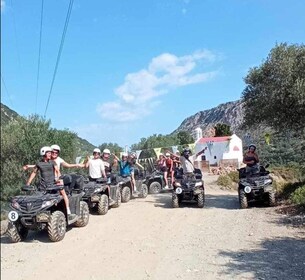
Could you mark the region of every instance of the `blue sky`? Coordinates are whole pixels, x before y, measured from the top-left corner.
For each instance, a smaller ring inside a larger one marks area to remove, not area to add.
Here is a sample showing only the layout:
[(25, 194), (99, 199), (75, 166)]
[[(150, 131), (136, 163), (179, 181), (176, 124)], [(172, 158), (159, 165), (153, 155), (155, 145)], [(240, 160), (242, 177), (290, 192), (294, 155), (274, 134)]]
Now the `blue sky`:
[[(75, 0), (73, 7), (63, 50), (46, 117), (51, 120), (53, 127), (60, 129), (67, 128), (96, 145), (106, 142), (116, 142), (122, 146), (136, 143), (143, 137), (147, 137), (155, 133), (167, 134), (176, 129), (185, 118), (200, 111), (214, 107), (221, 103), (239, 99), (244, 86), (243, 80), (249, 68), (260, 64), (277, 42), (304, 43), (305, 35), (305, 1), (263, 0), (119, 0), (107, 1), (99, 0), (85, 1)], [(20, 114), (26, 116), (36, 113), (44, 116), (69, 0), (44, 1), (44, 6), (39, 84), (36, 108), (36, 91), (40, 22), (41, 1), (1, 0), (1, 101)]]

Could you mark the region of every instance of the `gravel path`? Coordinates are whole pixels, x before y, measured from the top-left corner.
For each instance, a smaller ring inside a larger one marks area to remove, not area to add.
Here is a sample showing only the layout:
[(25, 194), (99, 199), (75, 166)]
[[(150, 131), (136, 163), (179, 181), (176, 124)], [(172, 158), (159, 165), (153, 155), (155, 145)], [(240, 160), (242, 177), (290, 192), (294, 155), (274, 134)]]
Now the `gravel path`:
[(276, 213), (273, 208), (262, 207), (240, 210), (236, 192), (221, 190), (215, 185), (216, 176), (205, 176), (206, 190), (206, 207), (200, 210), (194, 205), (186, 205), (178, 209), (171, 209), (171, 193), (150, 195), (145, 199), (135, 199), (117, 209), (111, 209), (106, 216), (91, 215), (88, 226), (84, 228), (73, 228), (67, 232), (65, 239), (58, 243), (50, 243), (45, 232), (33, 232), (25, 242), (14, 244), (9, 243), (8, 237), (1, 237), (1, 275), (3, 280), (28, 279), (53, 279), (93, 280), (108, 279), (191, 279), (305, 279), (305, 231), (282, 222), (282, 216)]

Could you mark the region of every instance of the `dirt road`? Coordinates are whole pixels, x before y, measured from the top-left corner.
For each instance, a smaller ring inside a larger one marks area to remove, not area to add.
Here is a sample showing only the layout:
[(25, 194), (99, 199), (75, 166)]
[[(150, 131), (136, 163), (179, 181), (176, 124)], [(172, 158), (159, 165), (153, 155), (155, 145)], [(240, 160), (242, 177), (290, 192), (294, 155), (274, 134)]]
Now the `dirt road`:
[(32, 233), (26, 242), (11, 245), (6, 237), (1, 237), (1, 275), (3, 280), (28, 279), (59, 279), (88, 280), (111, 279), (266, 279), (305, 279), (305, 239), (304, 230), (282, 223), (282, 216), (275, 213), (274, 208), (255, 208), (239, 211), (236, 192), (219, 190), (214, 184), (215, 177), (206, 175), (206, 207), (202, 209), (187, 205), (178, 209), (171, 209), (171, 197), (169, 193), (150, 195), (145, 199), (135, 199), (117, 209), (111, 209), (106, 216), (91, 215), (88, 226), (84, 228), (71, 228), (62, 242), (54, 243), (49, 242), (46, 233)]

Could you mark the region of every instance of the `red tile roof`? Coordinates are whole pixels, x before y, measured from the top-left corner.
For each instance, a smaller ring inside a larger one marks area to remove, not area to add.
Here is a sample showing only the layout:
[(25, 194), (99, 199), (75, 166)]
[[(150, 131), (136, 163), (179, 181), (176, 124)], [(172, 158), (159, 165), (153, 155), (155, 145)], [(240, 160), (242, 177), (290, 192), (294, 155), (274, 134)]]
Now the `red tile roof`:
[(200, 140), (196, 143), (206, 143), (210, 141), (215, 142), (224, 142), (229, 141), (231, 137), (229, 136), (225, 136), (221, 137), (209, 137), (198, 139)]

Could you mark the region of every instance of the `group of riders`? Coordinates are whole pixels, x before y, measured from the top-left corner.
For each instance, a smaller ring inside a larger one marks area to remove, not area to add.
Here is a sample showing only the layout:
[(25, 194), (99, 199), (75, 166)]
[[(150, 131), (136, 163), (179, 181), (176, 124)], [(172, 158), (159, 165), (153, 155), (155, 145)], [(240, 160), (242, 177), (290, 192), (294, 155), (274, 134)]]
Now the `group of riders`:
[[(93, 150), (93, 157), (88, 156), (84, 163), (74, 164), (68, 163), (59, 156), (61, 151), (60, 146), (55, 145), (42, 147), (40, 150), (41, 159), (34, 165), (27, 165), (23, 166), (24, 171), (32, 167), (33, 170), (25, 185), (30, 185), (39, 171), (40, 175), (40, 181), (38, 187), (39, 191), (44, 191), (49, 187), (56, 185), (61, 186), (60, 193), (64, 199), (69, 219), (74, 219), (75, 215), (71, 214), (68, 197), (65, 189), (63, 179), (61, 179), (61, 167), (70, 168), (87, 168), (89, 175), (89, 181), (96, 181), (101, 178), (105, 179), (110, 183), (112, 173), (115, 167), (121, 177), (130, 177), (134, 193), (137, 194), (134, 171), (136, 165), (143, 170), (143, 166), (137, 161), (137, 157), (135, 153), (129, 153), (123, 152), (120, 159), (108, 149), (104, 149), (102, 153), (98, 147)], [(165, 189), (169, 189), (168, 177), (171, 177), (171, 185), (174, 181), (174, 171), (179, 168), (183, 170), (183, 174), (187, 176), (193, 176), (195, 169), (194, 162), (198, 156), (204, 153), (207, 147), (193, 155), (190, 149), (186, 146), (180, 156), (179, 152), (175, 154), (167, 150), (165, 154), (161, 154), (157, 162), (157, 166), (164, 176), (165, 184)], [(256, 152), (256, 146), (252, 143), (248, 148), (243, 161), (246, 165), (247, 173), (255, 173), (260, 171), (258, 166), (259, 160)], [(110, 206), (115, 203), (110, 197), (109, 199)], [(114, 157), (111, 162), (111, 154)]]

